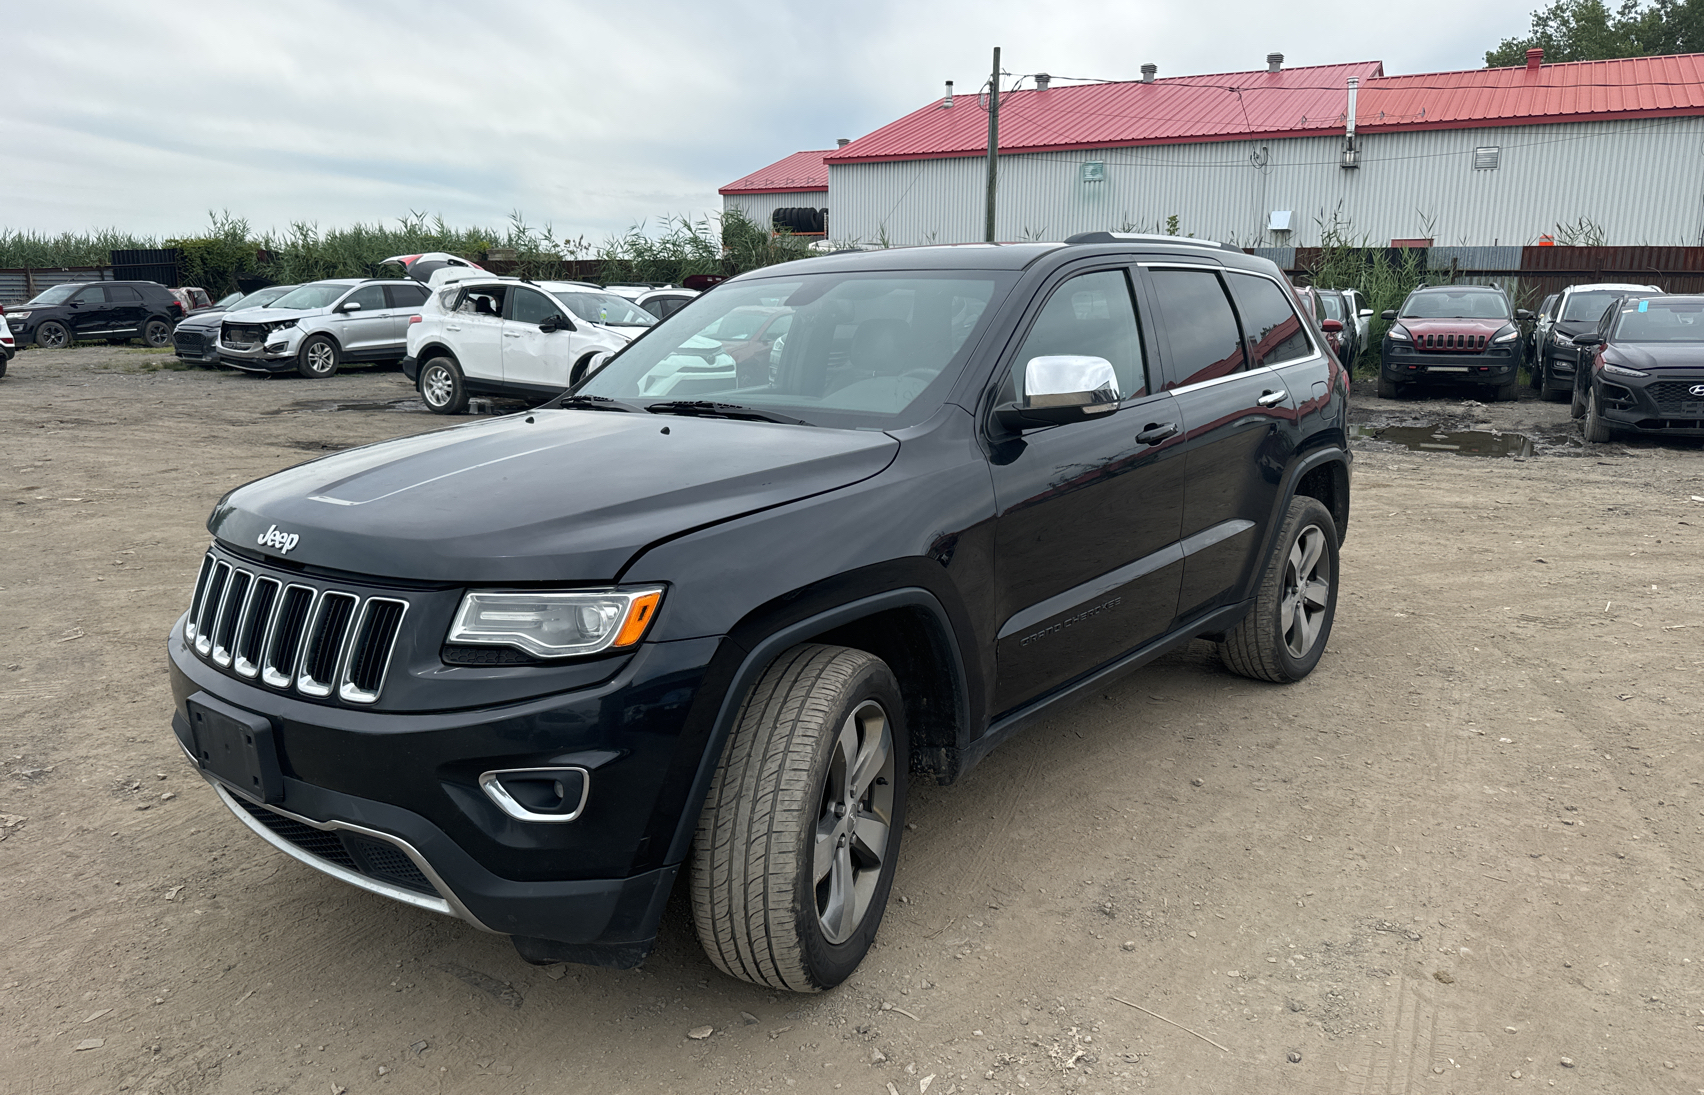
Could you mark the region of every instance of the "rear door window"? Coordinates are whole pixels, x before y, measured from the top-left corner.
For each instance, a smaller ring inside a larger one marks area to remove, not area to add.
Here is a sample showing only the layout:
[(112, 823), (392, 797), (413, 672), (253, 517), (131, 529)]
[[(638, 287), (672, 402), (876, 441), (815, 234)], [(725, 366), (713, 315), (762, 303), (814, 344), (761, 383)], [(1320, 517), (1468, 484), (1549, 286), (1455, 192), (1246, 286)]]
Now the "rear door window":
[(1217, 273), (1205, 270), (1168, 268), (1153, 268), (1148, 271), (1149, 285), (1164, 322), (1169, 353), (1164, 360), (1165, 388), (1196, 384), (1245, 370), (1248, 365), (1236, 316)]
[[(1270, 279), (1256, 275), (1230, 271), (1226, 276), (1259, 365), (1274, 366), (1308, 357), (1314, 352), (1303, 325), (1291, 301), (1291, 296)], [(1323, 294), (1314, 295), (1329, 317), (1330, 309)]]
[(426, 301), (429, 291), (424, 285), (389, 285), (385, 287), (390, 302), (390, 306), (394, 308), (417, 308)]

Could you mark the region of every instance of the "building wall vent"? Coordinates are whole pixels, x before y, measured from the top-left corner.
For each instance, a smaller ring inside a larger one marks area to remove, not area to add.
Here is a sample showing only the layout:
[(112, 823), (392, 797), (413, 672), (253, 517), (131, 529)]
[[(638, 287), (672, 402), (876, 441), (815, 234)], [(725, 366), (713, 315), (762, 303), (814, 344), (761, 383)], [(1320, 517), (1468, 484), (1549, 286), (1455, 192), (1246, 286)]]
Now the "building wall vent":
[(1500, 146), (1481, 146), (1474, 150), (1472, 166), (1474, 170), (1497, 170), (1500, 165)]
[(1270, 212), (1268, 230), (1276, 232), (1287, 232), (1291, 230), (1292, 211), (1286, 210), (1275, 210)]
[(1080, 164), (1080, 170), (1079, 177), (1081, 182), (1104, 182), (1106, 177), (1106, 164), (1102, 161), (1088, 161)]

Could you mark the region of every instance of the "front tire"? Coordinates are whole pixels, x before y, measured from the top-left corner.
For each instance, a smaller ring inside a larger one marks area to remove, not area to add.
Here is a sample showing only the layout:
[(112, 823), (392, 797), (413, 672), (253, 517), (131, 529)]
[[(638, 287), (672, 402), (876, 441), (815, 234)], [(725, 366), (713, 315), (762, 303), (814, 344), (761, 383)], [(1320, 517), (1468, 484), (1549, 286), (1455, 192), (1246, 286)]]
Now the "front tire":
[(1496, 386), (1492, 389), (1494, 402), (1512, 402), (1518, 400), (1518, 377), (1511, 377), (1507, 382)]
[(335, 375), (338, 369), (338, 353), (336, 344), (327, 336), (313, 336), (306, 340), (298, 353), (297, 370), (300, 375), (309, 379), (327, 379)]
[(814, 992), (834, 988), (857, 968), (874, 940), (890, 891), (903, 828), (909, 751), (902, 699), (895, 679), (885, 663), (865, 651), (807, 643), (784, 652), (766, 670), (745, 701), (717, 769), (696, 831), (691, 879), (692, 906), (700, 942), (715, 965), (732, 977), (779, 990)]
[(36, 330), (35, 339), (38, 346), (44, 349), (58, 349), (65, 348), (70, 345), (71, 340), (69, 328), (61, 322), (49, 320), (42, 323)]
[(1380, 376), (1377, 382), (1377, 396), (1384, 399), (1394, 399), (1398, 397), (1399, 385)]
[(1551, 366), (1550, 359), (1546, 359), (1542, 372), (1542, 376), (1539, 385), (1541, 399), (1548, 402), (1561, 402), (1567, 397), (1562, 389), (1554, 386), (1555, 378)]
[(158, 319), (154, 319), (147, 322), (142, 329), (141, 337), (145, 345), (151, 348), (162, 348), (171, 345), (172, 326), (166, 322)]
[(1282, 683), (1300, 680), (1315, 668), (1327, 643), (1334, 618), (1337, 595), (1338, 535), (1332, 515), (1318, 499), (1297, 495), (1289, 505), (1274, 552), (1264, 571), (1249, 612), (1219, 645), (1220, 660), (1233, 672), (1250, 678)]
[(1582, 433), (1586, 441), (1594, 443), (1606, 443), (1615, 439), (1617, 433), (1607, 425), (1600, 415), (1598, 397), (1595, 389), (1587, 393), (1585, 414), (1582, 423)]
[(437, 414), (456, 415), (464, 412), (469, 401), (463, 374), (454, 360), (446, 356), (438, 356), (430, 359), (422, 366), (417, 379), (417, 387), (428, 409)]

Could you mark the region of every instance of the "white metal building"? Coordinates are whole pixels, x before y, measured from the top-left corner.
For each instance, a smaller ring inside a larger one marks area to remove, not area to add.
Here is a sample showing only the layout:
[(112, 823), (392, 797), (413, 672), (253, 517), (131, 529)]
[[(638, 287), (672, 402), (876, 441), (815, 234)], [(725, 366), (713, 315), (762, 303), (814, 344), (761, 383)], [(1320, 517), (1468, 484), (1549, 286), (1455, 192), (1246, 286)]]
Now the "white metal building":
[(833, 149), (798, 152), (720, 188), (725, 210), (736, 208), (756, 224), (769, 225), (776, 209), (791, 208), (826, 209), (829, 189), (828, 170), (823, 160)]
[[(1524, 67), (1385, 77), (1380, 62), (1286, 69), (1274, 54), (1267, 70), (1160, 80), (1145, 66), (1145, 80), (1049, 88), (1009, 92), (1002, 97), (996, 239), (1057, 239), (1088, 229), (1163, 231), (1173, 215), (1180, 232), (1249, 246), (1315, 246), (1333, 221), (1355, 241), (1428, 240), (1440, 247), (1536, 244), (1544, 234), (1585, 232), (1579, 242), (1631, 245), (1704, 244), (1704, 54), (1545, 65), (1535, 50)], [(826, 155), (832, 238), (838, 241), (910, 243), (975, 241), (984, 238), (987, 115), (975, 96), (947, 97)]]

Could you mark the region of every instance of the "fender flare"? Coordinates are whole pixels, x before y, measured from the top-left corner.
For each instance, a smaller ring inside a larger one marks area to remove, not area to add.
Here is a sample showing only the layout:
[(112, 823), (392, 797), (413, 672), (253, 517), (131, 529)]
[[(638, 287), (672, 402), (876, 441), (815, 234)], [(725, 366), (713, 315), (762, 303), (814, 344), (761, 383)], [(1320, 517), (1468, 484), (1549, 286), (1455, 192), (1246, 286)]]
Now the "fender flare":
[(682, 809), (675, 833), (663, 862), (668, 866), (681, 864), (689, 851), (701, 811), (725, 745), (747, 694), (770, 663), (783, 651), (825, 631), (882, 611), (898, 608), (920, 608), (933, 617), (950, 648), (954, 692), (962, 712), (966, 706), (964, 661), (946, 609), (933, 593), (920, 587), (908, 587), (866, 596), (794, 622), (767, 634), (746, 653), (725, 692)]
[[(1286, 473), (1272, 517), (1269, 521), (1260, 557), (1262, 565), (1253, 569), (1243, 592), (1243, 601), (1248, 599), (1268, 564), (1275, 549), (1283, 515), (1296, 495), (1296, 487), (1306, 474), (1329, 463), (1343, 464), (1345, 477), (1350, 475), (1352, 457), (1346, 449), (1331, 445), (1313, 450), (1294, 461)], [(1337, 531), (1340, 545), (1346, 536), (1347, 519)]]

